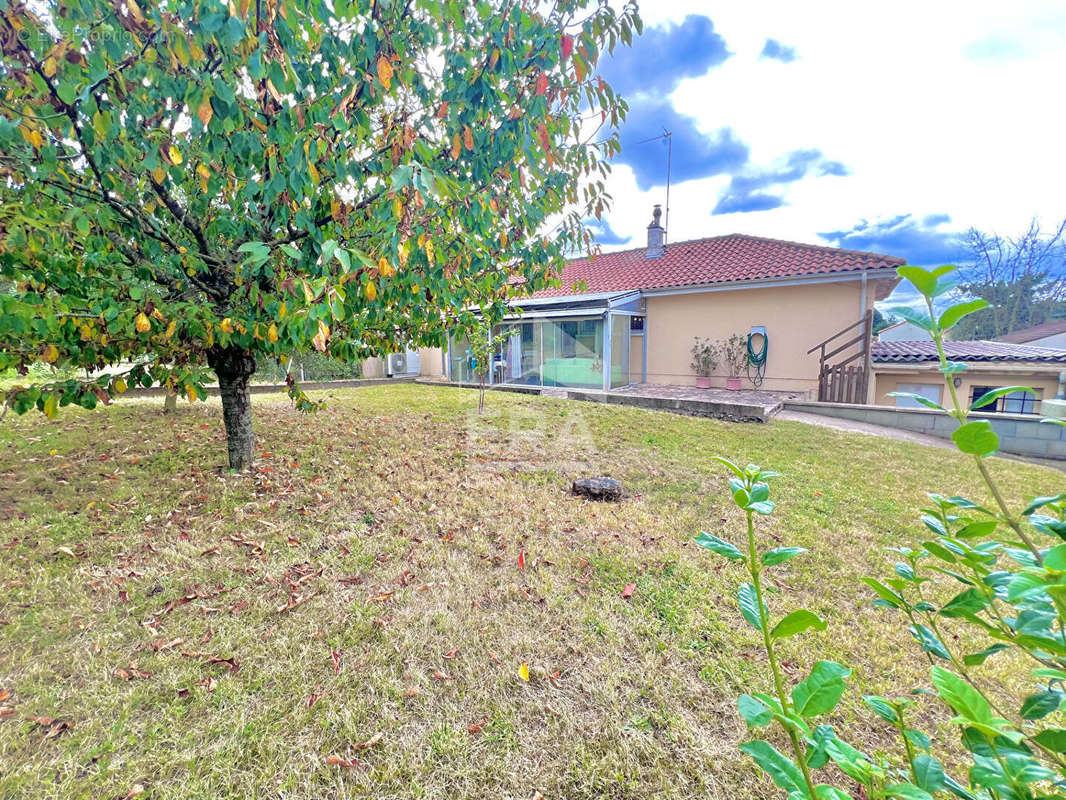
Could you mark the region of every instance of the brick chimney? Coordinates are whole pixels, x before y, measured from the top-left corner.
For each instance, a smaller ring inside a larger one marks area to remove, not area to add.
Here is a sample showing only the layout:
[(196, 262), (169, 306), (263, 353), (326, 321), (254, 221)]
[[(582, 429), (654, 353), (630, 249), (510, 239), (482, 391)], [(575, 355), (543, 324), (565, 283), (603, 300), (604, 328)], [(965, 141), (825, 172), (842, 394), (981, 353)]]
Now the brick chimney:
[(647, 241), (646, 260), (659, 258), (663, 256), (665, 252), (665, 243), (666, 231), (661, 224), (662, 210), (660, 204), (655, 204), (653, 211), (653, 219), (647, 228)]

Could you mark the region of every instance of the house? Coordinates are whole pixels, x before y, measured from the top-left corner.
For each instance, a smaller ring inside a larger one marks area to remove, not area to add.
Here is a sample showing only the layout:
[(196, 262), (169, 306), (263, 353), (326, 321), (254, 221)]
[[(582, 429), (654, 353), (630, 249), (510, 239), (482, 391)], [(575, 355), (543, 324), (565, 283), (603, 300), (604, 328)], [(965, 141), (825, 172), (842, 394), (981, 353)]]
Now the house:
[[(1007, 386), (1024, 386), (1034, 390), (1013, 392), (981, 410), (1020, 414), (1041, 414), (1041, 400), (1056, 398), (1066, 381), (1066, 350), (992, 341), (945, 341), (944, 346), (947, 359), (967, 363), (967, 369), (955, 375), (953, 381), (961, 402), (968, 406), (991, 389)], [(874, 375), (874, 403), (907, 408), (920, 408), (921, 404), (912, 398), (887, 396), (891, 391), (916, 394), (942, 405), (950, 405), (943, 376), (939, 370), (939, 359), (934, 343), (927, 338), (921, 341), (878, 341), (872, 345), (871, 358)]]
[(1040, 347), (1066, 349), (1066, 320), (1057, 320), (1020, 330), (998, 337), (998, 341), (1007, 343), (1024, 344)]
[(920, 341), (928, 337), (928, 333), (918, 326), (910, 322), (905, 321), (901, 321), (883, 328), (876, 336), (878, 341)]
[[(613, 389), (633, 383), (688, 385), (696, 383), (690, 353), (695, 336), (717, 340), (736, 334), (751, 338), (756, 349), (767, 343), (767, 357), (762, 375), (749, 371), (761, 389), (807, 393), (817, 390), (823, 365), (851, 360), (854, 369), (867, 370), (862, 401), (871, 388), (863, 345), (868, 342), (874, 302), (886, 298), (899, 281), (894, 269), (905, 262), (891, 256), (735, 234), (667, 244), (657, 205), (643, 247), (567, 261), (558, 276), (560, 285), (512, 302), (513, 311), (493, 334), (496, 355), (489, 379), (490, 383)], [(447, 344), (445, 376), (454, 381), (472, 381), (468, 342), (457, 334)], [(712, 376), (712, 386), (724, 387), (728, 374), (720, 363)]]

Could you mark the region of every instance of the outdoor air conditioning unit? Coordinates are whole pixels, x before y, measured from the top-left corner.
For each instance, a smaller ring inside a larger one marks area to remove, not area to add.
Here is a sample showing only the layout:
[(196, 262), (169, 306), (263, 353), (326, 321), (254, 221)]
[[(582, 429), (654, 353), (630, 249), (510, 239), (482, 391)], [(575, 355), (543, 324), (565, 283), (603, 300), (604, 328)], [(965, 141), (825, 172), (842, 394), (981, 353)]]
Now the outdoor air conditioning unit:
[(406, 353), (397, 353), (388, 355), (386, 361), (386, 376), (391, 377), (407, 374), (407, 362)]

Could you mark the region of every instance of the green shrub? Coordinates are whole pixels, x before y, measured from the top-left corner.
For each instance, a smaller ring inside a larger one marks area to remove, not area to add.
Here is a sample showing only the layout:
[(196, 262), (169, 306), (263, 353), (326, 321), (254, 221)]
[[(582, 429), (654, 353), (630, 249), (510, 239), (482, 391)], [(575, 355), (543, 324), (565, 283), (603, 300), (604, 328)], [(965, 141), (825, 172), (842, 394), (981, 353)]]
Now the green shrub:
[[(864, 696), (866, 707), (893, 729), (899, 744), (895, 754), (873, 756), (852, 746), (821, 720), (837, 706), (846, 689), (849, 668), (814, 657), (809, 676), (787, 692), (777, 651), (778, 643), (810, 629), (825, 630), (827, 622), (806, 608), (773, 617), (764, 593), (764, 572), (806, 551), (796, 547), (760, 548), (754, 520), (774, 511), (768, 482), (776, 473), (719, 459), (730, 471), (734, 501), (746, 514), (747, 534), (742, 547), (703, 532), (695, 543), (745, 567), (748, 578), (737, 594), (742, 617), (762, 634), (772, 691), (753, 691), (738, 698), (738, 709), (751, 731), (777, 727), (788, 740), (787, 755), (760, 737), (741, 745), (790, 800), (842, 800), (853, 797), (922, 800), (951, 795), (968, 800), (1029, 800), (1063, 796), (1066, 786), (1066, 570), (1066, 494), (1033, 498), (1012, 508), (991, 477), (983, 460), (998, 450), (998, 439), (987, 420), (968, 421), (969, 412), (1021, 387), (1003, 387), (964, 407), (951, 379), (966, 367), (944, 357), (944, 335), (965, 316), (988, 305), (982, 299), (954, 305), (938, 316), (932, 301), (954, 288), (947, 278), (952, 266), (932, 271), (903, 266), (899, 271), (925, 297), (928, 315), (902, 310), (900, 315), (929, 332), (937, 347), (951, 408), (911, 394), (914, 400), (953, 417), (959, 425), (952, 437), (959, 450), (972, 458), (995, 501), (990, 508), (950, 492), (929, 494), (931, 506), (920, 519), (925, 529), (921, 543), (894, 548), (901, 557), (889, 578), (863, 580), (876, 594), (874, 605), (897, 610), (930, 663), (930, 687), (916, 687), (908, 697)], [(930, 735), (913, 726), (914, 707), (926, 702), (939, 702), (952, 711), (965, 756), (966, 774), (950, 775), (932, 751)], [(1015, 652), (1030, 667), (1023, 691), (999, 685), (993, 693), (975, 679), (973, 667)], [(949, 622), (968, 626), (982, 642), (972, 653), (967, 650), (943, 628)], [(859, 785), (857, 796), (846, 790)]]

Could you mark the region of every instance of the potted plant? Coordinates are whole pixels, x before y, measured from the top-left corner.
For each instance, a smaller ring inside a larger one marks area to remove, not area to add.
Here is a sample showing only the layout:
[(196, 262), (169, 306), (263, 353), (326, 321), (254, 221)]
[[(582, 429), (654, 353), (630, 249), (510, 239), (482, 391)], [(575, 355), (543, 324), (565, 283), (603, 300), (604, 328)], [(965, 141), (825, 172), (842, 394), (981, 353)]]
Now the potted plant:
[(727, 390), (739, 390), (741, 386), (741, 374), (748, 362), (746, 339), (738, 334), (734, 334), (722, 342), (720, 349), (728, 371)]
[(691, 366), (696, 376), (696, 385), (701, 388), (710, 388), (710, 377), (717, 365), (718, 352), (716, 344), (710, 340), (699, 337), (694, 337), (694, 344), (691, 349)]

